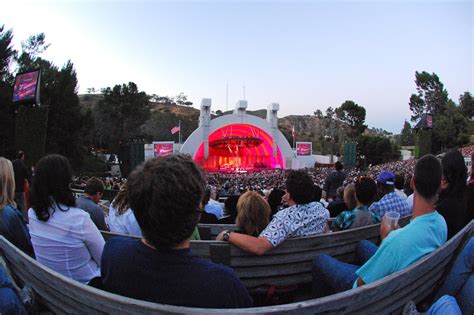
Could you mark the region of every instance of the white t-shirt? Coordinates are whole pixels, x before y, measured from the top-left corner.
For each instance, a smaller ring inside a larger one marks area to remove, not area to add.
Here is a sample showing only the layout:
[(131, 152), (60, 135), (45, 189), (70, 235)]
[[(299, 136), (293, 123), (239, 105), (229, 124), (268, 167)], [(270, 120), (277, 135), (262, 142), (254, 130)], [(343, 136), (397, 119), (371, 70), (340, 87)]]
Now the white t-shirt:
[(31, 207), (28, 212), (31, 240), (35, 253), (37, 261), (54, 270), (68, 277), (83, 283), (88, 283), (92, 278), (100, 276), (100, 264), (102, 253), (105, 243), (104, 239), (91, 219), (89, 214), (81, 209), (60, 204), (59, 207), (56, 203), (49, 209), (50, 217), (46, 222), (38, 220), (35, 212)]
[(122, 215), (117, 215), (117, 210), (113, 206), (113, 201), (109, 208), (109, 213), (106, 218), (106, 222), (108, 225), (111, 232), (116, 233), (129, 235), (136, 236), (142, 236), (141, 230), (132, 211), (129, 207)]

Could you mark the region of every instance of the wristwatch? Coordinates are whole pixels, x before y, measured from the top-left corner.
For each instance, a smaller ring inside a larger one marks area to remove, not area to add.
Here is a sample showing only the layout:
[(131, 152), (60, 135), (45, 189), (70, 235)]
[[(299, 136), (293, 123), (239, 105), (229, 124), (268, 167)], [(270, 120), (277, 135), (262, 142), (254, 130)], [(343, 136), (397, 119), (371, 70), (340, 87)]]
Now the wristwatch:
[(225, 230), (223, 236), (223, 240), (228, 242), (230, 237), (230, 233), (232, 233), (228, 230)]

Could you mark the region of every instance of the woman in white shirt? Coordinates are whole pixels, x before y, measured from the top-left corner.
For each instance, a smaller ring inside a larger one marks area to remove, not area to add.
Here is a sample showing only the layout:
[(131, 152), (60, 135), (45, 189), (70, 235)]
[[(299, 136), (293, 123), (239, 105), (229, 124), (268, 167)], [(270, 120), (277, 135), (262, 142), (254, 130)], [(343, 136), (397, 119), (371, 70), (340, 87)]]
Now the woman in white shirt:
[(83, 283), (89, 283), (93, 278), (100, 277), (100, 264), (103, 248), (105, 243), (103, 238), (87, 212), (75, 207), (75, 199), (70, 187), (72, 176), (72, 171), (69, 161), (63, 156), (56, 154), (44, 156), (37, 164), (31, 192), (31, 207), (28, 212), (30, 234), (37, 261), (66, 276)]
[(108, 225), (111, 232), (116, 233), (129, 235), (136, 236), (142, 236), (141, 230), (137, 222), (133, 212), (128, 205), (128, 187), (126, 183), (121, 189), (111, 204), (109, 208), (109, 213), (106, 218), (106, 222)]

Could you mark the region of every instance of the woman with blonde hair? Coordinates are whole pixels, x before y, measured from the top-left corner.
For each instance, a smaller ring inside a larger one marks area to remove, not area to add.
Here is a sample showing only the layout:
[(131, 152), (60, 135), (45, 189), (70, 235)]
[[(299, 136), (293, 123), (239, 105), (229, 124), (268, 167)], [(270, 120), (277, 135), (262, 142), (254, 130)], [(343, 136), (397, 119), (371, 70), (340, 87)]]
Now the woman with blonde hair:
[(34, 257), (34, 253), (29, 234), (24, 218), (17, 208), (14, 200), (15, 182), (13, 168), (11, 161), (0, 156), (0, 235), (4, 236), (5, 238), (30, 256)]
[(127, 183), (124, 184), (120, 190), (115, 198), (110, 205), (109, 209), (109, 213), (106, 218), (106, 222), (108, 225), (111, 232), (129, 235), (138, 236), (143, 236), (134, 214), (132, 210), (129, 206), (128, 189)]
[(269, 218), (271, 214), (271, 208), (261, 195), (253, 191), (248, 191), (239, 197), (237, 205), (237, 211), (236, 226), (241, 233), (257, 237), (265, 229), (269, 222)]

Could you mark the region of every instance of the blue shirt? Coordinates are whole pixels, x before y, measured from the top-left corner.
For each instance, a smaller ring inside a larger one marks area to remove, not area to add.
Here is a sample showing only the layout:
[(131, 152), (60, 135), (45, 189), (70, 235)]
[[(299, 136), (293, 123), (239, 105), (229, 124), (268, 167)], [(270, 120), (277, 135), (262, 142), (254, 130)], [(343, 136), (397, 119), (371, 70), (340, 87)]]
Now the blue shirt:
[[(363, 266), (356, 271), (357, 275), (367, 284), (399, 271), (407, 267), (427, 254), (431, 253), (445, 243), (447, 239), (447, 226), (443, 217), (436, 211), (432, 213), (426, 214), (415, 218), (405, 227), (390, 232), (376, 252)], [(357, 287), (357, 279), (353, 287)]]
[(412, 214), (412, 210), (410, 209), (406, 200), (401, 197), (395, 192), (390, 192), (382, 197), (378, 202), (375, 202), (368, 208), (373, 212), (382, 218), (386, 212), (399, 212), (401, 217), (408, 216)]
[(24, 219), (20, 211), (9, 204), (2, 209), (0, 209), (0, 235), (4, 236), (7, 240), (27, 254), (32, 257), (35, 257), (31, 241), (29, 232)]
[(105, 290), (125, 296), (158, 303), (191, 307), (212, 308), (240, 308), (252, 306), (253, 302), (247, 290), (231, 268), (220, 264), (216, 264), (192, 254), (191, 249), (167, 250), (155, 250), (145, 245), (140, 240), (116, 237), (106, 242), (101, 263), (102, 280)]

